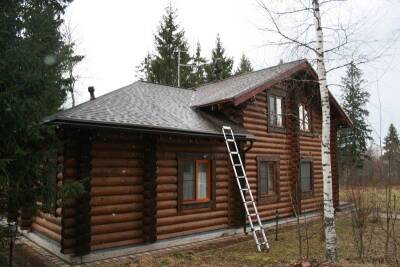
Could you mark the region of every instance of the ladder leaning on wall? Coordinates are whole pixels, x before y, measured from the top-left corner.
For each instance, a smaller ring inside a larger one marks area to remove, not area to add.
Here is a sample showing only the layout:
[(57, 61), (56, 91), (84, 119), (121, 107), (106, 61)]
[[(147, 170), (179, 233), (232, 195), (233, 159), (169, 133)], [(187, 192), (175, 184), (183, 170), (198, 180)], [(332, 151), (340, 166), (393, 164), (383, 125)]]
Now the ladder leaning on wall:
[[(269, 246), (267, 238), (252, 194), (245, 171), (242, 161), (241, 156), (239, 152), (233, 132), (230, 126), (222, 126), (222, 132), (224, 136), (229, 155), (236, 179), (239, 190), (241, 197), (242, 202), (244, 206), (247, 218), (249, 222), (252, 234), (254, 238), (258, 251), (269, 250)], [(253, 218), (257, 218), (255, 222), (253, 222)]]

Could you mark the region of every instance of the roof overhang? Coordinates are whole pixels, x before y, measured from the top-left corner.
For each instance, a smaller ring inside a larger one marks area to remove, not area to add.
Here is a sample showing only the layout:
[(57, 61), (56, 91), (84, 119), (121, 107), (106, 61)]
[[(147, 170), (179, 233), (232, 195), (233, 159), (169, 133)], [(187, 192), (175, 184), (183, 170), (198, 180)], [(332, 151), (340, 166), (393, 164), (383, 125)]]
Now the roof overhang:
[[(223, 139), (224, 137), (222, 133), (217, 133), (187, 130), (150, 126), (137, 125), (106, 122), (108, 123), (101, 122), (97, 122), (81, 120), (71, 120), (55, 119), (55, 120), (43, 123), (46, 125), (52, 125), (72, 127), (80, 128), (93, 129), (97, 129), (114, 130), (130, 132), (134, 133), (151, 134), (169, 135), (180, 136), (186, 136), (204, 138), (210, 138)], [(254, 140), (255, 138), (252, 134), (244, 134), (236, 133), (235, 136), (238, 140)]]
[[(213, 106), (228, 103), (232, 103), (235, 107), (245, 102), (263, 91), (271, 88), (283, 81), (287, 80), (289, 78), (300, 71), (304, 71), (312, 77), (316, 81), (318, 81), (318, 75), (314, 69), (307, 60), (303, 60), (302, 62), (290, 69), (284, 72), (277, 76), (273, 79), (264, 83), (249, 89), (233, 97), (217, 101), (204, 104), (197, 106), (200, 107)], [(329, 92), (330, 102), (333, 107), (337, 110), (341, 117), (344, 126), (349, 127), (353, 127), (353, 124), (351, 120), (330, 91)]]

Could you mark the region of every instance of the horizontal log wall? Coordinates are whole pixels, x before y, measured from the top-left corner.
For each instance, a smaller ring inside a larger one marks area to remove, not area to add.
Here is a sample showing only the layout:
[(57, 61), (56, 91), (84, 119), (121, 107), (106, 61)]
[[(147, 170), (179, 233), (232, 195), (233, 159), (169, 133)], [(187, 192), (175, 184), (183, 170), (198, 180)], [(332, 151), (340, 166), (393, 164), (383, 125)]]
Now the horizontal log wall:
[(334, 208), (338, 207), (340, 201), (339, 196), (339, 178), (337, 166), (338, 165), (337, 158), (337, 138), (338, 122), (338, 118), (333, 117), (333, 119), (331, 131), (331, 152), (332, 170), (333, 190)]
[(303, 212), (308, 212), (312, 211), (321, 210), (322, 206), (323, 188), (322, 166), (321, 155), (321, 139), (322, 121), (321, 112), (316, 105), (313, 105), (311, 110), (312, 126), (313, 130), (311, 135), (300, 134), (300, 152), (302, 157), (311, 158), (313, 166), (313, 184), (314, 190), (312, 196), (302, 199), (301, 208)]
[(278, 183), (280, 195), (279, 202), (264, 204), (256, 204), (262, 220), (275, 218), (276, 211), (278, 211), (280, 217), (288, 216), (292, 214), (292, 205), (290, 199), (291, 182), (293, 178), (291, 170), (291, 135), (284, 133), (272, 133), (267, 131), (267, 118), (266, 114), (267, 108), (266, 97), (266, 93), (262, 92), (255, 96), (254, 100), (247, 105), (244, 109), (244, 128), (255, 136), (256, 140), (254, 141), (253, 146), (246, 154), (246, 171), (254, 198), (257, 200), (258, 179), (257, 170), (257, 156), (268, 155), (274, 155), (279, 156), (280, 174), (280, 178)]
[(143, 177), (144, 173), (143, 168), (143, 148), (140, 139), (123, 135), (103, 135), (97, 137), (93, 140), (91, 154), (91, 198), (90, 203), (91, 209), (90, 213), (91, 217), (91, 250), (95, 250), (108, 248), (142, 243), (144, 239), (143, 234)]
[(47, 213), (39, 212), (33, 219), (32, 225), (31, 226), (32, 230), (36, 231), (55, 241), (59, 243), (61, 242), (61, 218)]
[[(267, 125), (267, 110), (266, 93), (263, 92), (259, 94), (243, 108), (244, 126), (248, 131), (254, 135), (256, 139), (252, 148), (246, 153), (246, 170), (254, 197), (257, 199), (257, 192), (258, 182), (256, 157), (263, 155), (278, 155), (280, 158), (280, 179), (278, 184), (280, 193), (279, 202), (264, 204), (258, 204), (258, 209), (263, 220), (270, 219), (274, 217), (276, 211), (278, 211), (280, 217), (293, 215), (291, 199), (289, 192), (291, 182), (295, 183), (297, 176), (292, 164), (294, 159), (293, 148), (295, 140), (291, 140), (296, 137), (291, 132), (293, 129), (290, 124), (291, 120), (287, 119), (286, 129), (290, 132), (283, 133), (268, 132)], [(322, 175), (321, 152), (321, 111), (319, 104), (312, 104), (312, 122), (313, 131), (311, 135), (303, 134), (300, 133), (299, 141), (300, 153), (302, 157), (313, 158), (314, 195), (310, 197), (305, 198), (301, 200), (301, 208), (302, 212), (316, 211), (321, 209), (322, 203)], [(334, 201), (337, 206), (338, 203), (338, 188), (336, 164), (336, 151), (335, 147), (337, 123), (333, 121), (331, 134), (332, 150), (332, 167), (333, 183)], [(292, 192), (296, 192), (294, 188)]]
[[(230, 182), (234, 181), (230, 175), (230, 166), (228, 163), (228, 156), (225, 145), (222, 141), (194, 140), (186, 138), (161, 138), (157, 146), (157, 240), (159, 240), (218, 229), (228, 228), (230, 224), (229, 195)], [(213, 153), (216, 160), (216, 202), (215, 209), (211, 208), (195, 208), (188, 210), (184, 210), (178, 215), (177, 203), (178, 181), (177, 156), (177, 152), (208, 153)]]

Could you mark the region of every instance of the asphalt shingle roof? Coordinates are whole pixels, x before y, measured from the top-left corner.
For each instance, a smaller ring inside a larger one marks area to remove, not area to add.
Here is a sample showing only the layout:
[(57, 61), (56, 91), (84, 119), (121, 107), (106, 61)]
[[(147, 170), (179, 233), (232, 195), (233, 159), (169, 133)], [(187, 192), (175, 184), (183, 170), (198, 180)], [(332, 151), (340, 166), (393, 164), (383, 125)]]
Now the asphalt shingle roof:
[(236, 76), (220, 81), (203, 85), (192, 90), (160, 85), (139, 81), (67, 110), (62, 111), (44, 119), (46, 123), (56, 122), (67, 123), (92, 123), (105, 125), (155, 129), (208, 134), (221, 134), (221, 125), (230, 125), (237, 135), (250, 136), (244, 128), (232, 122), (222, 115), (215, 112), (206, 112), (198, 107), (220, 102), (230, 101), (264, 84), (277, 81), (291, 71), (295, 70), (308, 61), (304, 60), (297, 60), (268, 68)]
[(116, 90), (70, 109), (59, 112), (44, 119), (45, 122), (67, 122), (94, 123), (106, 125), (117, 125), (133, 127), (143, 127), (182, 131), (195, 132), (209, 134), (221, 134), (221, 129), (222, 125), (230, 125), (239, 135), (247, 135), (247, 131), (241, 127), (229, 121), (225, 118), (209, 114), (209, 113), (191, 107), (191, 103), (195, 94), (195, 90), (177, 88), (138, 81), (120, 89)]
[(192, 104), (194, 106), (201, 106), (219, 102), (228, 101), (237, 96), (252, 90), (263, 84), (273, 80), (284, 73), (296, 66), (306, 62), (306, 60), (299, 60), (281, 64), (264, 69), (236, 76), (220, 81), (202, 85), (196, 88), (196, 92), (194, 100)]

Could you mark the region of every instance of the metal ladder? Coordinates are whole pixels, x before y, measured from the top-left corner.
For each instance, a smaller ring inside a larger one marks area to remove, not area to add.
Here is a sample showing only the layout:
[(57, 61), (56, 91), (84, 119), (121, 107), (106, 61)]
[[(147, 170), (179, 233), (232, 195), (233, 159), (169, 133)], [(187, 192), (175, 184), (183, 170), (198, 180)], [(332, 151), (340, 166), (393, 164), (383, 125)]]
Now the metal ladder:
[[(267, 238), (255, 203), (248, 181), (242, 161), (235, 139), (233, 132), (230, 126), (223, 126), (222, 131), (229, 154), (231, 162), (235, 175), (237, 183), (241, 197), (251, 229), (252, 234), (256, 243), (257, 249), (260, 252), (264, 250), (269, 250), (269, 246)], [(258, 219), (253, 224), (253, 218)], [(249, 209), (253, 209), (250, 211), (253, 213), (250, 213)]]

